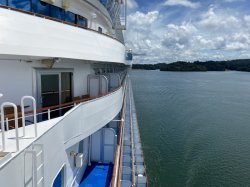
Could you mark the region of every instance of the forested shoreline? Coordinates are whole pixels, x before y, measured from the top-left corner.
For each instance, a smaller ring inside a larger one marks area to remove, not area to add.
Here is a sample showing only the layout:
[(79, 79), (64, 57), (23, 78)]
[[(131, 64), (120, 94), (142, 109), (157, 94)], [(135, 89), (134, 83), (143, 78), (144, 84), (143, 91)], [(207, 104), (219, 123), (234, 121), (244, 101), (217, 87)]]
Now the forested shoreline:
[(153, 70), (168, 71), (225, 71), (229, 70), (236, 71), (245, 71), (250, 72), (250, 59), (239, 59), (239, 60), (219, 61), (211, 61), (199, 62), (201, 61), (190, 62), (180, 61), (168, 64), (164, 63), (152, 64), (133, 64), (132, 68), (135, 69)]

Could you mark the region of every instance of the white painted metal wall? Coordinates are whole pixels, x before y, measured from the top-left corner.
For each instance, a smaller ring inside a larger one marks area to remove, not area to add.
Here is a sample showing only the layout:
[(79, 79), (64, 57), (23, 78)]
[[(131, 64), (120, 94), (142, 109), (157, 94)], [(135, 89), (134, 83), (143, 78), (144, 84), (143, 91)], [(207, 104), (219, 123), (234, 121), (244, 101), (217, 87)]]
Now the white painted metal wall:
[(40, 61), (36, 60), (32, 62), (27, 63), (26, 61), (22, 60), (0, 60), (0, 91), (3, 95), (0, 101), (0, 104), (5, 101), (10, 101), (20, 105), (21, 98), (25, 95), (33, 95), (35, 98), (37, 95), (37, 76), (36, 78), (37, 71), (47, 71), (52, 72), (64, 70), (68, 70), (73, 72), (73, 92), (74, 96), (79, 96), (87, 94), (87, 78), (88, 74), (91, 74), (95, 71), (91, 68), (91, 64), (78, 60), (63, 59), (58, 63), (55, 64), (53, 69), (49, 69), (44, 66)]
[(93, 31), (87, 30), (53, 21), (10, 10), (0, 8), (0, 29), (1, 33), (0, 38), (0, 55), (4, 55), (9, 58), (17, 55), (28, 56), (29, 58), (36, 57), (54, 57), (76, 59), (106, 62), (113, 62), (125, 64), (125, 46), (118, 41)]
[[(69, 153), (73, 150), (75, 151), (79, 150), (79, 142), (103, 127), (115, 117), (120, 112), (122, 105), (124, 89), (120, 88), (119, 90), (101, 98), (79, 105), (65, 114), (65, 115), (60, 121), (34, 142), (36, 144), (42, 144), (44, 148), (43, 150), (44, 154), (44, 169), (45, 171), (44, 176), (45, 180), (44, 186), (48, 187), (51, 186), (57, 174), (64, 165), (66, 166), (66, 174), (67, 182), (66, 186), (73, 186), (77, 184), (77, 179), (79, 182), (79, 178), (74, 178), (79, 171), (79, 177), (83, 170), (77, 170), (73, 165), (73, 158), (69, 157)], [(23, 151), (0, 169), (0, 178), (1, 184), (7, 184), (11, 187), (20, 186), (20, 187), (24, 186), (24, 151)], [(83, 150), (87, 151), (87, 140), (86, 140)], [(86, 168), (86, 161), (84, 166)]]

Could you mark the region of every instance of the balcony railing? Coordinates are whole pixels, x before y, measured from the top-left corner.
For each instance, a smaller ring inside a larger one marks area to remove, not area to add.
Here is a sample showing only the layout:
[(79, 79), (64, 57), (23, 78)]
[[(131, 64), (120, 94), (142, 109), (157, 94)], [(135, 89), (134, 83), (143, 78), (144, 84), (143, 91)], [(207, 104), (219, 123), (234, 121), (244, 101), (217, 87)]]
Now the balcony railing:
[[(59, 22), (63, 24), (69, 25), (83, 29), (97, 33), (115, 40), (121, 43), (123, 43), (115, 37), (112, 36), (105, 33), (101, 33), (96, 30), (87, 27), (88, 20), (87, 19), (79, 15), (72, 13), (74, 16), (76, 18), (70, 21), (65, 19), (65, 16), (61, 16), (61, 17), (61, 19), (57, 18), (60, 17), (60, 16), (54, 17), (51, 15), (53, 14), (45, 15), (34, 11), (34, 8), (31, 8), (30, 11), (25, 10), (9, 6), (1, 4), (1, 1), (0, 4), (0, 8), (8, 9), (11, 10), (27, 14), (42, 18), (54, 21)], [(60, 10), (65, 12), (64, 10), (58, 7), (56, 7)], [(54, 5), (49, 5), (52, 6)]]
[[(125, 83), (125, 80), (126, 76), (123, 77), (123, 72), (122, 74), (121, 72), (122, 79), (123, 78), (121, 83), (120, 82), (120, 86), (107, 92), (104, 94), (100, 93), (96, 96), (92, 97), (88, 96), (89, 97), (84, 96), (74, 97), (73, 101), (62, 104), (37, 109), (36, 106), (36, 99), (30, 96), (26, 96), (22, 97), (21, 102), (21, 107), (16, 106), (14, 103), (6, 102), (4, 102), (1, 106), (1, 132), (0, 130), (2, 137), (2, 150), (0, 151), (4, 151), (6, 147), (5, 135), (6, 131), (8, 131), (12, 129), (15, 129), (16, 144), (16, 152), (19, 151), (19, 133), (18, 128), (21, 127), (23, 128), (23, 135), (24, 137), (26, 133), (25, 131), (26, 123), (29, 122), (30, 124), (34, 124), (34, 137), (37, 137), (38, 134), (37, 129), (37, 121), (41, 122), (44, 121), (51, 120), (51, 113), (57, 111), (58, 113), (57, 117), (63, 116), (65, 113), (77, 105), (86, 102), (99, 98), (109, 95), (117, 91), (122, 87), (124, 87)], [(25, 111), (25, 105), (24, 101), (28, 99), (30, 99), (33, 103), (33, 110), (27, 111)], [(10, 107), (14, 108), (12, 114), (5, 114), (6, 112), (5, 111), (6, 107)], [(27, 120), (25, 119), (30, 119), (33, 118), (33, 121)], [(46, 117), (47, 114), (47, 118), (45, 119), (40, 116)], [(17, 110), (19, 109), (20, 111)]]

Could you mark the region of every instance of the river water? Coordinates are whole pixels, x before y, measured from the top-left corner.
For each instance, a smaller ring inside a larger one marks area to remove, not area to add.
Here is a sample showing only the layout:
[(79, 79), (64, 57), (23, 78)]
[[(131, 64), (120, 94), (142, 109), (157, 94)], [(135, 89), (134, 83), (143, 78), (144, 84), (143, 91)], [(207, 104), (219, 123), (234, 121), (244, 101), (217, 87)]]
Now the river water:
[(137, 112), (147, 171), (151, 187), (198, 186), (250, 186), (250, 73), (229, 71), (225, 72), (171, 72), (149, 71), (132, 71), (130, 76), (132, 80), (135, 101)]

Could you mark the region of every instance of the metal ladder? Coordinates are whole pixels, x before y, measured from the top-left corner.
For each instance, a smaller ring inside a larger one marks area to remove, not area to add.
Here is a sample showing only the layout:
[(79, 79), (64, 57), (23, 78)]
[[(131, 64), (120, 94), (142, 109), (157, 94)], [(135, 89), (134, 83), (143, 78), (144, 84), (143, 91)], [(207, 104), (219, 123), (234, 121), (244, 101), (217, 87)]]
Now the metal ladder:
[[(24, 185), (26, 187), (44, 187), (44, 158), (43, 145), (41, 144), (34, 144), (32, 148), (32, 150), (26, 150), (25, 153), (25, 163), (24, 176), (25, 174)], [(29, 161), (32, 160), (32, 162)]]

